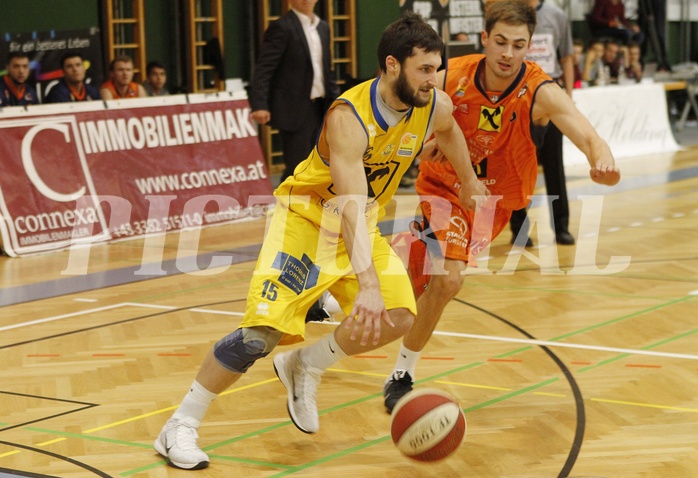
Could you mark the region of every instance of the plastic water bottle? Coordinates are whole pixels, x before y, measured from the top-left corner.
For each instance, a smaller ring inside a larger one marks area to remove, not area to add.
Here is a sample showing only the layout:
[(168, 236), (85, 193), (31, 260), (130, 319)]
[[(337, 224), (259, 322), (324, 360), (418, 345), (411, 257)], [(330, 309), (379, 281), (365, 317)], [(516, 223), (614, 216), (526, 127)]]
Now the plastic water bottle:
[(602, 63), (598, 59), (597, 71), (596, 86), (604, 86), (608, 83), (609, 75), (610, 77), (610, 72), (607, 67), (602, 65)]

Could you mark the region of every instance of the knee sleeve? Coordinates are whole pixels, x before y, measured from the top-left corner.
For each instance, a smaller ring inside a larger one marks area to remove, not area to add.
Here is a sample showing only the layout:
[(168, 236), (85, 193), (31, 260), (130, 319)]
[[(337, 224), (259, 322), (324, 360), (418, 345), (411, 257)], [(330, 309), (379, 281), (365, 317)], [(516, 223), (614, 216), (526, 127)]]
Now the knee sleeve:
[(240, 373), (245, 373), (249, 367), (253, 365), (255, 361), (268, 355), (275, 348), (284, 333), (269, 327), (252, 327), (238, 329), (225, 337), (214, 345), (213, 353), (219, 363), (225, 368), (233, 372)]

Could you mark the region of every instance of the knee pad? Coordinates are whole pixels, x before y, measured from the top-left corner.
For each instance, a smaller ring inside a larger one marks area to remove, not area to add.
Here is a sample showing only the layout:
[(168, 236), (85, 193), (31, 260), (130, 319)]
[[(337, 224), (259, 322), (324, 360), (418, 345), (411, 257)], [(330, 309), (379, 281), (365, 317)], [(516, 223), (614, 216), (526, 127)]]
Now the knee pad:
[(225, 368), (233, 372), (240, 373), (244, 373), (259, 359), (267, 356), (275, 347), (284, 333), (270, 327), (252, 327), (238, 329), (217, 342), (214, 346), (213, 353), (219, 363)]

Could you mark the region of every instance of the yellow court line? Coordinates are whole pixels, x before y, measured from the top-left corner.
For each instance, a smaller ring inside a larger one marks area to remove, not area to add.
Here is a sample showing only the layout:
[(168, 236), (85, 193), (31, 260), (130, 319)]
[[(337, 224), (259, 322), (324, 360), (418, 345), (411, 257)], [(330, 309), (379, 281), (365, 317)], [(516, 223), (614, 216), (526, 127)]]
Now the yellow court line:
[[(127, 423), (152, 416), (178, 408), (179, 404), (161, 409), (119, 421), (110, 423), (105, 425), (86, 430), (83, 433), (87, 434), (121, 425)], [(227, 395), (274, 382), (279, 380), (275, 377), (273, 378), (229, 390), (222, 392), (218, 397)], [(63, 437), (36, 444), (36, 446), (45, 446), (67, 440), (67, 437)], [(0, 455), (0, 458), (2, 458), (16, 454), (21, 452), (23, 450), (14, 450)]]
[[(176, 409), (179, 407), (179, 404), (171, 406), (144, 414), (108, 424), (85, 431), (84, 433), (91, 433), (138, 420)], [(276, 381), (279, 379), (275, 377), (275, 378), (262, 381), (225, 391), (218, 395), (220, 397), (252, 388)]]
[(258, 382), (244, 386), (225, 391), (219, 394), (218, 396), (222, 396), (227, 395), (245, 390), (270, 383), (278, 381), (277, 377)]
[(62, 438), (58, 438), (37, 444), (37, 446), (44, 446), (55, 443), (61, 442), (66, 440), (68, 438), (63, 437)]
[(666, 406), (657, 404), (641, 403), (615, 400), (605, 399), (592, 398), (589, 400), (607, 403), (626, 405), (636, 406), (643, 407), (677, 411), (694, 412), (698, 413), (698, 409), (685, 408), (679, 407)]
[(467, 387), (474, 388), (486, 389), (502, 391), (512, 391), (512, 388), (507, 388), (491, 386), (480, 385), (460, 382), (438, 381), (436, 383), (452, 385)]

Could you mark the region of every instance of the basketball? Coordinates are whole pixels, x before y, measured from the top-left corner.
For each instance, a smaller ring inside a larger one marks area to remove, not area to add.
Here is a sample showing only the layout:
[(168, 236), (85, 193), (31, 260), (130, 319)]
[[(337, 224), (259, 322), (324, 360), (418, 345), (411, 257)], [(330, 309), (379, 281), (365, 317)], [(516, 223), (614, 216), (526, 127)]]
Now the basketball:
[(426, 462), (430, 462), (444, 459), (458, 449), (464, 438), (467, 427), (466, 419), (459, 405), (454, 398), (442, 391), (435, 389), (418, 389), (410, 392), (399, 400), (394, 409), (391, 416), (391, 433), (392, 439), (397, 448), (406, 456), (415, 460)]

